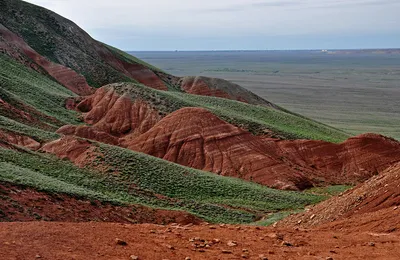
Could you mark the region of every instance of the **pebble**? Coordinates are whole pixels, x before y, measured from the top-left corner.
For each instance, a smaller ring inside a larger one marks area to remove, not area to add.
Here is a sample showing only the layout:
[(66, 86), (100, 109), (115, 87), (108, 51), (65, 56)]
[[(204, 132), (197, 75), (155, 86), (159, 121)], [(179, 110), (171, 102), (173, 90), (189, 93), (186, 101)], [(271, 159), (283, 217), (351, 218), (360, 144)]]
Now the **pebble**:
[(230, 247), (234, 247), (237, 246), (237, 242), (235, 241), (228, 241), (227, 245)]
[(232, 251), (228, 250), (222, 250), (222, 253), (225, 254), (232, 254)]
[(127, 242), (118, 238), (116, 238), (115, 241), (117, 245), (126, 246), (127, 244)]
[(135, 255), (131, 255), (130, 258), (132, 260), (139, 260), (139, 257)]

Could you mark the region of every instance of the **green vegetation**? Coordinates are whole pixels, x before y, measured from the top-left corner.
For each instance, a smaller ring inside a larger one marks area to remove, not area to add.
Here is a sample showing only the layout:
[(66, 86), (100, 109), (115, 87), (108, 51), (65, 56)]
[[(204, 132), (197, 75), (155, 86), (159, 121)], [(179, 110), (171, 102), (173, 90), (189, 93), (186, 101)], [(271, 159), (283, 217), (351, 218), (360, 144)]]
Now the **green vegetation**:
[(43, 142), (57, 139), (60, 136), (56, 133), (43, 130), (23, 124), (8, 118), (0, 115), (0, 129), (4, 129), (4, 130), (24, 135), (31, 137), (35, 140), (39, 142)]
[(273, 224), (293, 214), (296, 214), (302, 212), (302, 210), (295, 210), (291, 211), (282, 211), (270, 214), (265, 218), (256, 222), (252, 223), (252, 225), (263, 226), (268, 226)]
[(259, 134), (271, 130), (278, 136), (289, 139), (298, 139), (302, 138), (307, 139), (323, 140), (337, 143), (343, 141), (349, 137), (346, 133), (336, 129), (306, 118), (272, 108), (252, 105), (241, 102), (213, 97), (194, 95), (176, 92), (169, 92), (156, 90), (137, 84), (125, 84), (121, 85), (115, 85), (120, 94), (127, 92), (134, 98), (141, 98), (151, 103), (161, 112), (167, 114), (184, 107), (202, 107), (207, 109), (227, 122), (246, 129), (255, 134)]
[(325, 196), (329, 196), (329, 197), (338, 195), (352, 188), (353, 188), (353, 186), (343, 185), (331, 185), (333, 186), (321, 187), (314, 187), (310, 189), (304, 191), (304, 192), (312, 194), (320, 195)]
[(12, 60), (6, 56), (0, 54), (0, 96), (3, 100), (4, 96), (11, 97), (12, 103), (25, 104), (45, 115), (39, 118), (49, 124), (54, 123), (54, 121), (49, 120), (44, 116), (52, 117), (60, 121), (57, 126), (68, 124), (78, 124), (79, 122), (77, 113), (64, 108), (65, 99), (69, 97), (75, 96), (75, 94), (61, 85), (53, 81), (47, 77)]
[(127, 53), (112, 46), (102, 43), (100, 44), (102, 44), (109, 49), (112, 53), (116, 55), (116, 57), (126, 62), (133, 64), (136, 64), (134, 63), (140, 64), (156, 72), (161, 72), (166, 73), (160, 69), (137, 58)]
[(23, 149), (17, 151), (0, 148), (0, 180), (33, 187), (48, 192), (65, 193), (76, 196), (122, 204), (135, 203), (160, 208), (184, 210), (212, 222), (237, 223), (251, 223), (260, 216), (272, 212), (302, 208), (306, 205), (319, 202), (322, 197), (310, 194), (276, 190), (238, 179), (224, 177), (192, 169), (139, 153), (116, 147), (99, 144), (98, 149), (105, 157), (98, 157), (92, 166), (99, 165), (109, 165), (110, 169), (106, 173), (102, 173), (89, 169), (79, 169), (68, 161), (58, 159), (50, 155), (28, 151)]

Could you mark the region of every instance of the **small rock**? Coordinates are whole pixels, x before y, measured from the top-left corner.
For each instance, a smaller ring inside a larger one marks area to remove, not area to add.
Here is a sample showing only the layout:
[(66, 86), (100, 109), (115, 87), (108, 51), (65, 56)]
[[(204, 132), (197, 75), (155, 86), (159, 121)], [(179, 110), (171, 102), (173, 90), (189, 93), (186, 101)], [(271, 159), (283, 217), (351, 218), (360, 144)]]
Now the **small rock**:
[(398, 208), (398, 206), (396, 206), (392, 209), (395, 210), (399, 209)]
[(243, 254), (240, 256), (244, 259), (248, 259), (250, 257), (248, 255), (244, 254)]
[(302, 220), (300, 220), (296, 223), (299, 224), (303, 223), (302, 222)]
[(264, 260), (268, 260), (268, 259), (265, 255), (261, 254), (260, 256), (259, 254), (259, 259)]
[(139, 257), (135, 255), (131, 255), (130, 258), (132, 260), (139, 260)]
[(126, 246), (127, 246), (127, 242), (118, 238), (115, 239), (117, 245)]
[(314, 214), (309, 218), (312, 220), (317, 216)]
[(40, 255), (36, 255), (36, 256), (34, 257), (38, 259), (42, 257)]
[(234, 247), (237, 246), (237, 242), (235, 241), (228, 241), (227, 245), (230, 247)]
[(214, 226), (210, 226), (209, 229), (216, 229), (216, 227)]
[(212, 242), (216, 244), (219, 243), (220, 243), (220, 239), (213, 239)]
[(331, 257), (327, 257), (326, 260), (335, 260)]
[(170, 245), (165, 246), (169, 249), (174, 250), (175, 249), (174, 246)]
[(293, 246), (290, 242), (284, 241), (280, 244), (283, 246), (292, 247)]
[(368, 245), (373, 247), (374, 245), (375, 247), (375, 243), (374, 242), (370, 242)]
[(232, 251), (228, 250), (222, 250), (222, 253), (225, 254), (232, 254)]
[(191, 258), (190, 257), (186, 257), (185, 260), (191, 260)]
[(242, 252), (249, 252), (249, 250), (247, 249), (242, 249)]

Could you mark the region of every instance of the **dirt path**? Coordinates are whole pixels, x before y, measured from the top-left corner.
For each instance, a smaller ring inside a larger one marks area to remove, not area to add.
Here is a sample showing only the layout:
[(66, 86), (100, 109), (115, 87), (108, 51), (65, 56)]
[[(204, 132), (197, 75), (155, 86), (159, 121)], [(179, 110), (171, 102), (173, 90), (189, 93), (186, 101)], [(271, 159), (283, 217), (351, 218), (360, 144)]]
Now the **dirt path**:
[[(400, 238), (398, 232), (387, 234), (372, 233), (367, 231), (354, 233), (344, 231), (318, 230), (305, 230), (265, 228), (259, 228), (251, 226), (221, 226), (217, 225), (181, 226), (175, 225), (163, 226), (148, 224), (135, 225), (104, 223), (70, 223), (36, 222), (16, 223), (0, 223), (0, 259), (49, 259), (53, 260), (78, 259), (136, 259), (130, 256), (137, 256), (141, 259), (230, 259), (361, 259), (399, 259), (400, 253)], [(126, 242), (125, 246), (116, 244), (116, 239), (120, 239)]]

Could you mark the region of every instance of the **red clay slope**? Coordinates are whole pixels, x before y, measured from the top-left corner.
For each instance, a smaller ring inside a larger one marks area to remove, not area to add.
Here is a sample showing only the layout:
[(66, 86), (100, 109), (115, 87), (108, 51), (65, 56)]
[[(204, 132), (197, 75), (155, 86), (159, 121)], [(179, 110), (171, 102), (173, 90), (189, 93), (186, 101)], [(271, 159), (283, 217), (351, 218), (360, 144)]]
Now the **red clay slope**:
[(272, 141), (276, 144), (277, 155), (283, 157), (296, 164), (314, 169), (312, 178), (315, 183), (319, 182), (335, 184), (347, 183), (350, 184), (357, 184), (384, 170), (389, 166), (400, 161), (400, 143), (393, 139), (376, 134), (365, 134), (350, 138), (343, 143), (337, 144), (321, 141), (308, 140), (280, 141)]
[[(85, 78), (77, 73), (73, 70), (64, 66), (52, 62), (47, 59), (39, 54), (34, 50), (21, 38), (9, 30), (0, 23), (0, 39), (0, 52), (4, 52), (10, 55), (20, 61), (30, 62), (19, 55), (27, 56), (34, 63), (39, 66), (61, 84), (69, 89), (73, 92), (79, 95), (88, 95), (93, 93), (93, 89), (88, 85)], [(31, 63), (29, 66), (33, 66)]]
[(32, 138), (28, 136), (0, 129), (0, 139), (4, 145), (0, 144), (0, 146), (7, 147), (8, 149), (9, 145), (7, 144), (12, 144), (25, 147), (30, 149), (32, 150), (36, 150), (40, 148), (41, 144)]
[(183, 165), (228, 176), (238, 177), (281, 189), (303, 189), (312, 185), (301, 171), (308, 171), (290, 163), (285, 163), (268, 153), (268, 147), (262, 139), (223, 121), (207, 110), (200, 108), (183, 108), (165, 117), (147, 132), (130, 141), (121, 143), (125, 147)]

